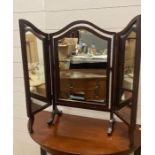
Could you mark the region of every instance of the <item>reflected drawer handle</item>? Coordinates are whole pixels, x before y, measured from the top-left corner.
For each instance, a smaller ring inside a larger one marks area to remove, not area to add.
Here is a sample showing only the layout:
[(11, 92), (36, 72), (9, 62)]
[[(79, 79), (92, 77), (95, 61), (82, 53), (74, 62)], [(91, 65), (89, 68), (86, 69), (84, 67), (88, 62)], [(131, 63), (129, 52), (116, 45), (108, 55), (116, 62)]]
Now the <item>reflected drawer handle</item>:
[(95, 89), (99, 89), (99, 86), (96, 86)]

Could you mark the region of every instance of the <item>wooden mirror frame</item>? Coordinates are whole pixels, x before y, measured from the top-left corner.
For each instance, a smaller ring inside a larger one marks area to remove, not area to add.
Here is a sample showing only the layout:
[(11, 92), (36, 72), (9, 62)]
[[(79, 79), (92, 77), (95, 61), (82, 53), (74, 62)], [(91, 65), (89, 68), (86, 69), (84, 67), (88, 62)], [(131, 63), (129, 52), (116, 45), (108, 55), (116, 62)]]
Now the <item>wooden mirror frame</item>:
[[(45, 33), (36, 28), (34, 25), (27, 21), (23, 19), (20, 19), (19, 22), (20, 33), (21, 43), (22, 54), (23, 64), (23, 69), (24, 77), (25, 89), (26, 103), (27, 111), (27, 115), (30, 119), (29, 127), (28, 127), (30, 132), (33, 132), (32, 126), (33, 126), (34, 119), (34, 115), (40, 111), (41, 111), (46, 108), (52, 104), (52, 100), (51, 83), (51, 74), (48, 73), (50, 73), (49, 56), (49, 43), (48, 38), (49, 38), (48, 34)], [(46, 91), (46, 95), (44, 96), (42, 96), (38, 94), (32, 93), (30, 90), (29, 76), (28, 69), (28, 62), (26, 44), (26, 32), (27, 32), (29, 31), (37, 37), (43, 42), (43, 52), (44, 68)], [(40, 106), (32, 102), (31, 98), (33, 98), (37, 100), (39, 100), (46, 103), (46, 105), (42, 106)]]
[[(129, 132), (130, 146), (131, 148), (134, 144), (134, 133), (136, 126), (137, 111), (138, 97), (139, 82), (140, 70), (141, 49), (141, 15), (138, 15), (129, 22), (129, 23), (121, 32), (117, 33), (117, 73), (114, 75), (116, 75), (117, 83), (115, 84), (117, 93), (115, 97), (116, 101), (115, 103), (114, 114), (124, 122), (129, 128)], [(122, 63), (125, 51), (125, 45), (126, 35), (125, 37), (121, 37), (132, 31), (132, 27), (135, 23), (136, 25), (136, 44), (135, 51), (134, 68), (133, 87), (132, 93), (132, 97), (128, 100), (127, 100), (120, 104), (121, 93), (122, 89), (122, 85), (123, 79), (122, 80), (123, 74), (123, 70)]]
[[(58, 37), (54, 37), (55, 35), (52, 36), (53, 40), (53, 45), (54, 45), (53, 49), (54, 53), (54, 65), (53, 63), (55, 70), (55, 84), (56, 84), (54, 92), (56, 92), (56, 94), (54, 96), (55, 102), (53, 102), (57, 105), (60, 105), (74, 107), (89, 109), (102, 110), (108, 111), (110, 110), (109, 105), (112, 103), (109, 103), (110, 97), (112, 97), (111, 95), (109, 98), (109, 85), (110, 87), (109, 81), (110, 83), (109, 76), (111, 70), (112, 72), (113, 63), (111, 67), (110, 64), (110, 58), (112, 58), (111, 53), (113, 54), (113, 52), (110, 52), (113, 50), (113, 46), (111, 42), (111, 39), (108, 37), (101, 35), (94, 30), (88, 27), (91, 24), (85, 21), (78, 21), (71, 23), (70, 27), (67, 28), (63, 30), (66, 33), (61, 32), (59, 33), (58, 31), (57, 35), (59, 35)], [(89, 32), (90, 32), (98, 37), (107, 41), (108, 43), (108, 48), (107, 73), (107, 81), (106, 85), (107, 85), (106, 89), (107, 93), (106, 98), (106, 103), (93, 102), (85, 101), (78, 101), (63, 99), (59, 99), (59, 85), (60, 81), (59, 76), (58, 51), (57, 47), (58, 41), (58, 40), (63, 38), (67, 36), (73, 31), (81, 30), (79, 29), (86, 30)], [(102, 30), (105, 34), (110, 35), (112, 36), (114, 41), (115, 33), (113, 33)], [(87, 26), (83, 26), (78, 26), (78, 24), (82, 25), (83, 24), (87, 24)], [(61, 35), (59, 34), (64, 33)], [(73, 28), (71, 27), (74, 26)], [(98, 30), (97, 28), (96, 30)], [(112, 87), (111, 88), (112, 90)]]
[[(127, 124), (129, 128), (129, 133), (130, 147), (134, 146), (133, 145), (134, 135), (134, 131), (136, 124), (137, 101), (138, 93), (139, 76), (140, 66), (140, 49), (141, 51), (140, 38), (141, 36), (140, 15), (134, 18), (123, 31), (119, 32), (119, 33), (107, 31), (100, 28), (90, 22), (81, 20), (73, 22), (60, 30), (54, 33), (45, 33), (36, 28), (33, 24), (23, 19), (19, 20), (20, 30), (21, 43), (23, 63), (24, 77), (27, 108), (27, 114), (30, 119), (29, 131), (33, 132), (32, 128), (34, 120), (34, 115), (38, 112), (53, 104), (53, 108), (52, 115), (48, 122), (49, 125), (55, 123), (55, 115), (61, 116), (62, 112), (58, 110), (57, 105), (82, 108), (86, 109), (90, 109), (109, 112), (110, 114), (109, 126), (108, 131), (108, 135), (112, 134), (114, 127), (114, 115), (118, 116), (121, 120)], [(111, 45), (111, 47), (107, 47), (112, 49), (109, 55), (109, 60), (108, 72), (111, 71), (111, 86), (110, 91), (111, 89), (111, 94), (109, 103), (106, 106), (101, 103), (94, 102), (94, 103), (89, 102), (73, 101), (69, 101), (59, 100), (58, 95), (59, 80), (58, 77), (58, 51), (56, 48), (55, 44), (57, 40), (65, 36), (69, 36), (69, 33), (74, 30), (78, 30), (79, 28), (83, 28), (96, 35), (101, 38), (106, 39), (110, 42), (111, 40), (104, 36), (103, 33), (113, 38)], [(121, 86), (121, 76), (122, 74), (120, 68), (121, 54), (122, 50), (119, 50), (122, 48), (120, 36), (128, 31), (135, 22), (137, 23), (137, 38), (136, 45), (134, 77), (134, 83), (132, 104), (130, 107), (131, 111), (130, 120), (129, 124), (122, 116), (119, 115), (118, 110), (122, 109), (126, 104), (121, 107), (119, 103)], [(26, 26), (30, 27), (35, 35), (39, 37), (44, 36), (43, 42), (44, 48), (45, 76), (47, 86), (46, 88), (47, 94), (47, 98), (30, 93), (29, 86), (28, 71), (26, 51), (25, 38)], [(31, 102), (31, 96), (39, 100), (43, 101), (47, 103), (47, 105), (32, 113)], [(102, 35), (99, 34), (102, 33)]]
[(121, 90), (123, 82), (123, 68), (122, 63), (124, 60), (125, 50), (125, 46), (126, 36), (133, 30), (132, 26), (135, 25), (136, 25), (136, 36), (137, 34), (136, 41), (135, 53), (134, 66), (134, 71), (133, 86), (134, 84), (133, 93), (131, 94), (135, 94), (136, 92), (136, 90), (134, 88), (137, 87), (137, 84), (139, 80), (140, 62), (141, 52), (140, 45), (141, 47), (140, 41), (141, 43), (140, 28), (140, 18), (141, 17), (137, 16), (128, 24), (126, 28), (117, 34), (118, 38), (118, 50), (119, 48), (120, 52), (118, 52), (118, 93), (117, 97), (118, 97), (117, 105), (117, 109), (119, 109), (126, 105), (129, 105), (129, 101), (125, 101), (125, 103), (123, 104), (119, 104), (120, 102), (121, 94)]

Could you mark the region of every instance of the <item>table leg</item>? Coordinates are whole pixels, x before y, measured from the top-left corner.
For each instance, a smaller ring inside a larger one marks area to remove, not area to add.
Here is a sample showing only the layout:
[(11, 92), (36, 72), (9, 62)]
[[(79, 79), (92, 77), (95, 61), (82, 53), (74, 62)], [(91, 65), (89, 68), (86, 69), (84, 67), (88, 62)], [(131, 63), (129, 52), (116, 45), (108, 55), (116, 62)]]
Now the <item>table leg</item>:
[(141, 155), (141, 147), (139, 147), (134, 153), (134, 155)]
[(46, 155), (46, 151), (40, 147), (40, 154), (42, 155)]

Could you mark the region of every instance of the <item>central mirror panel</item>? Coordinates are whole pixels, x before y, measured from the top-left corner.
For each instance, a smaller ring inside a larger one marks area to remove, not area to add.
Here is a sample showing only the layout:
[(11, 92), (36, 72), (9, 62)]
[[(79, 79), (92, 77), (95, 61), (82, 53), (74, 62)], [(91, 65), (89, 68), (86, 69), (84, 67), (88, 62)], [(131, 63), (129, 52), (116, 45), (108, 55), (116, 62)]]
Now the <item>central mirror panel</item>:
[(58, 52), (59, 74), (59, 99), (71, 100), (78, 101), (86, 101), (91, 102), (106, 103), (108, 99), (108, 91), (109, 81), (108, 70), (109, 46), (109, 42), (106, 38), (101, 37), (87, 30), (83, 29), (79, 29), (69, 33), (72, 35), (68, 35), (58, 40), (57, 44)]

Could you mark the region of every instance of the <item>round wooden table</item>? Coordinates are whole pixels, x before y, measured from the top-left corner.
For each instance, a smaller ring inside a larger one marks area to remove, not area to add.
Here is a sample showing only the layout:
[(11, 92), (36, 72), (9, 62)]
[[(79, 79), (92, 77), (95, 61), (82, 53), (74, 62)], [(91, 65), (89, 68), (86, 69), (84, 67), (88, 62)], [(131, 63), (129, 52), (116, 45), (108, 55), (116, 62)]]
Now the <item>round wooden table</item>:
[(107, 136), (108, 121), (104, 120), (84, 117), (64, 114), (56, 121), (55, 125), (48, 126), (47, 121), (52, 113), (43, 111), (37, 114), (36, 114), (35, 118), (34, 127), (33, 126), (34, 132), (30, 135), (33, 140), (39, 144), (41, 149), (41, 155), (46, 155), (46, 152), (50, 153), (53, 155), (128, 155), (134, 151), (134, 155), (140, 155), (141, 139), (140, 141), (141, 133), (137, 124), (137, 128), (135, 132), (135, 144), (133, 148), (129, 148), (128, 131), (127, 126), (123, 123), (116, 122), (114, 131), (112, 136)]

